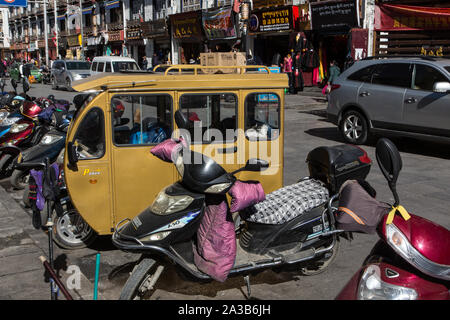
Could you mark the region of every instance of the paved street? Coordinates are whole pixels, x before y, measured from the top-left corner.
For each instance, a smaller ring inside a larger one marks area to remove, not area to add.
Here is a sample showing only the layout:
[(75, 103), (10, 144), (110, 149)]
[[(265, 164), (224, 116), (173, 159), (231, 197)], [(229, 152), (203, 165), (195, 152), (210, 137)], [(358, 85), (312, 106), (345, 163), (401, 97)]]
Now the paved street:
[[(23, 208), (21, 191), (13, 190), (6, 178), (0, 185), (0, 299), (49, 299), (49, 285), (45, 282), (44, 271), (37, 257), (47, 252), (47, 237), (44, 232), (32, 229), (31, 220), (31, 210)], [(411, 212), (450, 228), (448, 187), (450, 179), (450, 149), (448, 145), (428, 143), (410, 139), (393, 139), (401, 152), (403, 165), (397, 188), (402, 205)], [(323, 300), (334, 299), (346, 282), (360, 266), (378, 239), (376, 235), (355, 234), (352, 242), (341, 240), (341, 250), (335, 263), (322, 274), (310, 277), (299, 276), (294, 268), (282, 268), (264, 271), (250, 277), (253, 299), (308, 299)], [(343, 143), (336, 127), (326, 120), (325, 110), (326, 106), (322, 96), (286, 95), (285, 126), (285, 185), (294, 183), (300, 178), (309, 174), (305, 160), (308, 152), (317, 146)], [(72, 251), (56, 249), (55, 257), (65, 258), (66, 266), (77, 265), (83, 273), (81, 289), (71, 291), (77, 299), (91, 299), (95, 267), (95, 253), (101, 252), (100, 281), (99, 286), (102, 299), (117, 299), (132, 267), (128, 262), (136, 261), (140, 256), (119, 251), (111, 244), (110, 237), (99, 237), (89, 248)], [(242, 277), (231, 278), (224, 283), (213, 282), (200, 284), (189, 280), (172, 266), (167, 266), (157, 285), (157, 289), (151, 299), (245, 299), (246, 288)], [(376, 163), (373, 145), (363, 146), (374, 162), (368, 180), (378, 192), (377, 198), (392, 203), (393, 198)], [(50, 86), (34, 84), (29, 95), (38, 97), (52, 93), (58, 98), (71, 100), (75, 93), (63, 91), (52, 91)], [(63, 267), (59, 273), (66, 278), (70, 275), (65, 272)]]

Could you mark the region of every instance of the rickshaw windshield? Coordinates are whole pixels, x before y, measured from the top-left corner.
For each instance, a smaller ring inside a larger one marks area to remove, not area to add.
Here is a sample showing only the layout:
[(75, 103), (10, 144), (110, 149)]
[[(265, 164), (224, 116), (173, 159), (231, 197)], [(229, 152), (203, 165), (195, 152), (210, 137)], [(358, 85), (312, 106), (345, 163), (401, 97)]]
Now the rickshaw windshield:
[(75, 111), (73, 117), (72, 124), (76, 121), (78, 116), (87, 105), (102, 91), (94, 91), (90, 92), (82, 92), (74, 97), (73, 102), (75, 106)]

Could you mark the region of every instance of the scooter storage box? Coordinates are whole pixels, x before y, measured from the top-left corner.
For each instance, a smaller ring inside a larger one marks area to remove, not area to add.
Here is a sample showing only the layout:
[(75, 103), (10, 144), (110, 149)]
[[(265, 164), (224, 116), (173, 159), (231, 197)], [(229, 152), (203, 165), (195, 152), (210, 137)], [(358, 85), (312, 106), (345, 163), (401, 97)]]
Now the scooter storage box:
[(316, 148), (309, 153), (306, 160), (309, 168), (310, 177), (317, 179), (325, 183), (332, 194), (336, 194), (339, 190), (342, 184), (347, 180), (365, 179), (370, 170), (371, 160), (363, 149), (352, 145), (343, 144), (334, 146), (326, 147), (324, 146)]

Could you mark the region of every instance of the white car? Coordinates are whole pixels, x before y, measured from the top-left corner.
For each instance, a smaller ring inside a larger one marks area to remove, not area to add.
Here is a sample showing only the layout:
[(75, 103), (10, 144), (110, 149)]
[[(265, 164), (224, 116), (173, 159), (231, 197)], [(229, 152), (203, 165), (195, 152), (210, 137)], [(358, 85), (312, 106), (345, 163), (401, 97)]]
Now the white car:
[(134, 59), (125, 57), (113, 56), (102, 56), (93, 58), (91, 67), (90, 74), (95, 75), (102, 72), (118, 72), (128, 70), (140, 70), (139, 66)]

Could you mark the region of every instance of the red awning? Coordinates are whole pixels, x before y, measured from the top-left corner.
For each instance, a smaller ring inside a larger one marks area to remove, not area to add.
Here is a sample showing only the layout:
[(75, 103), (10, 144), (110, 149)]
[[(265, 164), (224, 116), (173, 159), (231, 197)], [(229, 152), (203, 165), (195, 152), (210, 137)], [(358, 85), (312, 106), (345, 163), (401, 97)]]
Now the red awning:
[(375, 29), (380, 30), (435, 30), (450, 29), (450, 8), (425, 7), (419, 6), (397, 5), (381, 4), (377, 6), (375, 18)]

